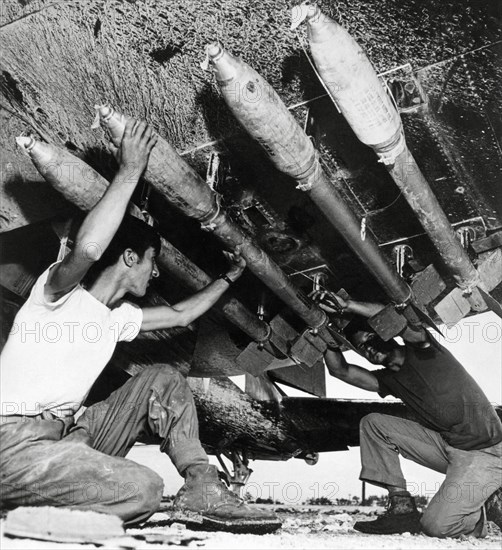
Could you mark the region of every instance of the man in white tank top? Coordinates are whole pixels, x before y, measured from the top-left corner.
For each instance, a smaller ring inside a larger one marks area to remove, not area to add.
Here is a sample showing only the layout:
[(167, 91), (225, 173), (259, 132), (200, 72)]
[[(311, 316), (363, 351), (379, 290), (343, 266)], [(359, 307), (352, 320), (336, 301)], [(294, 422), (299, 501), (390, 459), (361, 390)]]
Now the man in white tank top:
[(248, 507), (220, 482), (216, 468), (208, 463), (208, 458), (199, 441), (198, 424), (193, 398), (184, 379), (177, 370), (168, 366), (149, 368), (129, 380), (104, 401), (89, 407), (75, 424), (74, 415), (81, 406), (94, 382), (106, 365), (119, 341), (131, 341), (141, 332), (188, 325), (212, 307), (245, 268), (245, 260), (238, 255), (227, 254), (232, 264), (228, 272), (194, 295), (174, 305), (140, 308), (123, 300), (125, 295), (144, 296), (151, 278), (159, 275), (154, 258), (160, 249), (160, 238), (147, 224), (135, 219), (124, 219), (128, 203), (158, 138), (146, 123), (131, 120), (127, 123), (121, 146), (119, 170), (102, 198), (86, 216), (78, 232), (73, 249), (63, 260), (53, 264), (39, 277), (28, 299), (18, 313), (1, 356), (0, 463), (2, 472), (0, 506), (9, 508), (21, 505), (69, 506), (118, 515), (128, 525), (144, 520), (157, 510), (162, 496), (163, 482), (154, 471), (123, 458), (142, 435), (156, 438), (186, 481), (174, 503), (180, 513), (190, 513), (212, 528), (238, 528), (271, 531), (281, 526), (274, 515), (260, 509)]

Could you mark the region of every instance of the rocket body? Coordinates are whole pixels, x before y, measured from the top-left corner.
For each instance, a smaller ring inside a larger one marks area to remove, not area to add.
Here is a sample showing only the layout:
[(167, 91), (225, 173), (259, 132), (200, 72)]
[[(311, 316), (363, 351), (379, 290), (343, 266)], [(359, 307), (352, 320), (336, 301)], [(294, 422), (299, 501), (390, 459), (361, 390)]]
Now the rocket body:
[(387, 156), (393, 157), (403, 150), (405, 143), (400, 117), (390, 97), (386, 92), (368, 58), (360, 46), (343, 27), (322, 13), (317, 6), (311, 5), (307, 17), (307, 33), (312, 56), (322, 81), (360, 141), (371, 147), (379, 154), (383, 156), (384, 162)]
[(233, 56), (216, 43), (207, 47), (210, 60), (216, 68), (216, 77), (225, 100), (231, 110), (250, 135), (261, 144), (278, 169), (296, 179), (304, 179), (312, 169), (316, 158), (316, 153), (311, 141), (295, 120), (273, 88), (251, 67)]
[[(185, 214), (196, 218), (201, 221), (212, 216), (215, 205), (215, 197), (211, 190), (189, 164), (184, 161), (167, 141), (160, 137), (150, 154), (148, 165), (143, 176), (145, 180), (158, 189), (178, 208)], [(127, 116), (116, 111), (109, 106), (102, 106), (98, 108), (101, 125), (108, 130), (112, 142), (116, 147), (120, 146), (125, 128)]]

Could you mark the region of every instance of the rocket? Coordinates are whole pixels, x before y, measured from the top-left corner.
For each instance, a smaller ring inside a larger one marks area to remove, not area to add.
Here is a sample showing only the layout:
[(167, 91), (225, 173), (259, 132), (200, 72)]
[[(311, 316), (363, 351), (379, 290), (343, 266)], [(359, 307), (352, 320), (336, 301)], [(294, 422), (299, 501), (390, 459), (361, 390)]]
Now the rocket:
[(359, 222), (342, 198), (320, 165), (318, 153), (309, 138), (293, 117), (271, 85), (248, 65), (228, 52), (218, 43), (211, 43), (206, 48), (206, 52), (213, 69), (223, 97), (233, 114), (252, 137), (264, 148), (273, 164), (281, 171), (295, 179), (299, 189), (308, 193), (317, 206), (376, 278), (393, 302), (403, 306), (405, 315), (409, 322), (416, 324), (418, 320), (412, 308), (406, 306), (411, 305), (412, 293), (405, 281), (401, 279), (385, 258), (373, 238), (369, 235), (361, 239)]
[[(467, 252), (462, 246), (440, 204), (406, 144), (400, 117), (389, 94), (385, 90), (369, 60), (359, 45), (342, 26), (321, 12), (318, 6), (308, 1), (293, 9), (293, 29), (306, 20), (309, 46), (319, 76), (324, 86), (360, 141), (373, 148), (415, 213), (448, 270), (456, 281), (460, 295), (447, 296), (436, 310), (445, 323), (457, 322), (468, 310), (484, 311), (493, 299), (485, 292), (491, 284), (487, 284), (471, 261)], [(500, 312), (502, 308), (489, 306), (495, 311)], [(458, 305), (458, 301), (464, 301), (461, 309)], [(458, 313), (463, 307), (464, 313)]]

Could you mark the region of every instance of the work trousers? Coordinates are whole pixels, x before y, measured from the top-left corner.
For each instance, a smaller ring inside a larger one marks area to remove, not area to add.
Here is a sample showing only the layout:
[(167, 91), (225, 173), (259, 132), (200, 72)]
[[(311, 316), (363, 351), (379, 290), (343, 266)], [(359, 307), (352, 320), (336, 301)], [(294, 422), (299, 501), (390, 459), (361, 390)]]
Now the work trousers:
[(466, 533), (476, 536), (485, 536), (483, 503), (502, 485), (502, 443), (480, 450), (461, 450), (448, 445), (438, 432), (428, 429), (413, 421), (373, 412), (362, 419), (360, 425), (360, 444), (362, 468), (360, 479), (382, 487), (395, 486), (404, 490), (408, 488), (400, 466), (399, 455), (447, 476), (425, 510), (421, 521), (423, 530), (428, 536), (443, 537), (456, 537)]
[(208, 463), (207, 456), (200, 443), (198, 435), (198, 422), (192, 394), (184, 378), (174, 368), (163, 366), (146, 369), (129, 380), (105, 400), (88, 408), (75, 424), (57, 419), (44, 419), (40, 417), (2, 418), (0, 429), (0, 503), (3, 508), (46, 505), (69, 507), (119, 515), (127, 525), (143, 521), (158, 509), (163, 491), (163, 481), (155, 472), (124, 457), (138, 439), (157, 439), (160, 443), (160, 450), (168, 455), (181, 475), (189, 465)]

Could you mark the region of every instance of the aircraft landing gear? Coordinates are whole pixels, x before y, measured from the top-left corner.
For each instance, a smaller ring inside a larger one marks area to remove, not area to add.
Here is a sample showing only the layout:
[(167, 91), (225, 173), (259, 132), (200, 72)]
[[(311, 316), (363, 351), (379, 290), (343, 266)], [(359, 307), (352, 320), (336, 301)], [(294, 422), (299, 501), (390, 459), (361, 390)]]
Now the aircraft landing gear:
[(217, 454), (216, 456), (223, 470), (225, 481), (232, 491), (242, 498), (242, 490), (254, 470), (248, 467), (249, 461), (244, 450), (243, 452), (234, 451), (230, 452), (223, 455), (232, 462), (233, 470), (233, 474), (231, 474), (222, 458), (222, 454)]

